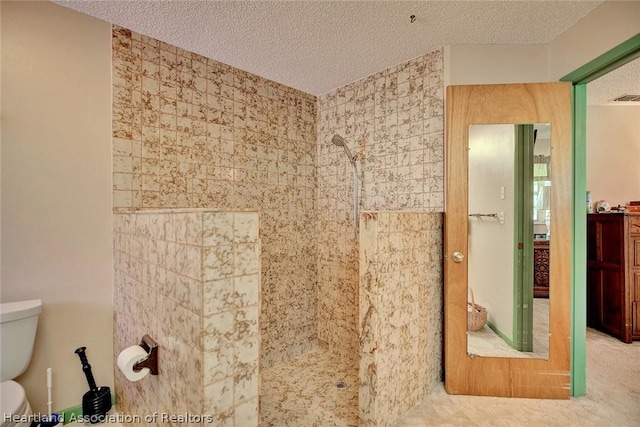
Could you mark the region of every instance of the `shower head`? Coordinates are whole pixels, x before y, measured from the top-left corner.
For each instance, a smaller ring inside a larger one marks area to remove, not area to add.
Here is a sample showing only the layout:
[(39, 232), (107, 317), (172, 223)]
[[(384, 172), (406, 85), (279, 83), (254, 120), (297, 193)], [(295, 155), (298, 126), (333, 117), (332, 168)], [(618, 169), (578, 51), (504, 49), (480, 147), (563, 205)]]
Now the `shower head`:
[(352, 166), (353, 178), (354, 181), (353, 186), (353, 191), (354, 201), (353, 206), (354, 236), (356, 240), (358, 237), (358, 212), (359, 208), (358, 195), (358, 175), (356, 161), (356, 156), (353, 156), (348, 148), (345, 140), (341, 135), (335, 134), (332, 138), (332, 143), (337, 146), (342, 146)]
[(352, 165), (355, 166), (355, 156), (352, 155), (349, 149), (346, 144), (345, 139), (341, 136), (337, 134), (335, 134), (332, 139), (332, 143), (337, 146), (341, 146), (343, 147), (348, 158)]
[(335, 134), (332, 139), (332, 143), (338, 146), (345, 146), (345, 142), (344, 138), (337, 134)]

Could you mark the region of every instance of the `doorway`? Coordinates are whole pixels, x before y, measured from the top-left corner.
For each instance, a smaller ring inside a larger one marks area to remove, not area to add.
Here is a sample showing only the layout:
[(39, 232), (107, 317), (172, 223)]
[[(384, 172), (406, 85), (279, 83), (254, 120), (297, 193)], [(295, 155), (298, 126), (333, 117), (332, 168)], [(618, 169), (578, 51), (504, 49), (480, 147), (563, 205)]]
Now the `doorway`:
[(560, 79), (573, 84), (573, 172), (573, 231), (572, 270), (572, 314), (571, 385), (571, 396), (582, 396), (586, 394), (586, 269), (586, 134), (587, 84), (617, 68), (632, 61), (640, 56), (640, 33)]

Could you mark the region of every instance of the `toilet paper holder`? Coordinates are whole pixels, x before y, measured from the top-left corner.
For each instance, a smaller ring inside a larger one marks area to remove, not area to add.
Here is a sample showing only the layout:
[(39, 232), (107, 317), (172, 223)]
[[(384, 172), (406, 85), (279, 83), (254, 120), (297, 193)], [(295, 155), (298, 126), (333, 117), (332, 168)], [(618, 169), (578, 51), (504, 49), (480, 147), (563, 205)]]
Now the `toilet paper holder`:
[(147, 334), (145, 334), (142, 339), (141, 343), (139, 345), (147, 352), (148, 356), (144, 359), (138, 362), (133, 366), (133, 371), (138, 372), (145, 368), (149, 368), (151, 375), (159, 375), (158, 357), (158, 353), (159, 349), (157, 342)]

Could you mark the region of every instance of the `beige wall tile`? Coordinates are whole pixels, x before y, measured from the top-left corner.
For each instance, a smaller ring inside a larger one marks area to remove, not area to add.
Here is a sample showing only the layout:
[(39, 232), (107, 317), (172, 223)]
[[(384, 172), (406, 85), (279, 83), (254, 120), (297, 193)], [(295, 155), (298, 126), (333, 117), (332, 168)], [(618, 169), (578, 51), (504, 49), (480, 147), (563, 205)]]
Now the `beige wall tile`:
[[(258, 215), (241, 212), (182, 213), (149, 219), (144, 228), (146, 240), (120, 241), (117, 246), (132, 252), (143, 250), (156, 268), (143, 267), (144, 262), (132, 256), (119, 256), (119, 265), (130, 270), (131, 277), (149, 287), (154, 283), (166, 307), (175, 311), (156, 325), (167, 338), (173, 331), (161, 322), (174, 322), (188, 315), (204, 316), (202, 331), (182, 330), (188, 342), (200, 342), (208, 350), (219, 349), (227, 340), (261, 338), (261, 352), (253, 344), (234, 354), (236, 362), (259, 354), (264, 367), (289, 359), (315, 347), (318, 341), (340, 357), (358, 359), (359, 309), (359, 247), (353, 235), (351, 169), (343, 151), (329, 142), (335, 132), (345, 137), (352, 152), (358, 156), (360, 208), (393, 211), (440, 212), (443, 208), (443, 115), (442, 52), (438, 50), (316, 98), (250, 74), (114, 26), (114, 209), (181, 208), (194, 207), (260, 210), (260, 245), (258, 241)], [(410, 243), (391, 213), (383, 215), (379, 244), (375, 244), (385, 258), (379, 273), (385, 280), (371, 284), (379, 294), (398, 287), (421, 274), (408, 269), (425, 255), (400, 248)], [(389, 295), (385, 315), (408, 338), (417, 332), (402, 320), (420, 317), (415, 304), (415, 286)], [(400, 355), (402, 348), (399, 341), (389, 348)]]
[(360, 334), (360, 425), (370, 426), (391, 425), (407, 410), (421, 399), (441, 381), (442, 299), (442, 215), (434, 213), (402, 212), (363, 213), (360, 243), (360, 303), (359, 322), (362, 327)]
[[(437, 50), (321, 96), (318, 100), (317, 175), (318, 209), (317, 257), (319, 306), (318, 333), (319, 341), (335, 352), (356, 355), (357, 351), (357, 297), (350, 300), (344, 295), (357, 295), (358, 265), (357, 242), (353, 237), (353, 185), (351, 166), (342, 148), (330, 143), (334, 133), (343, 136), (351, 152), (356, 155), (359, 179), (359, 207), (364, 210), (391, 211), (443, 212), (443, 155), (444, 151), (443, 124), (443, 51)], [(394, 269), (399, 260), (397, 236), (381, 241), (381, 250), (389, 257), (383, 262)], [(394, 284), (395, 277), (389, 277), (389, 286)]]
[[(265, 347), (264, 360), (266, 364), (296, 356), (316, 335), (316, 313), (315, 268), (309, 269), (307, 256), (313, 256), (315, 244), (313, 237), (315, 215), (316, 101), (314, 97), (119, 27), (114, 27), (113, 32), (114, 209), (183, 208), (191, 207), (259, 210), (262, 214), (264, 239), (271, 243), (261, 249), (264, 259), (278, 259), (277, 268), (263, 268), (262, 279), (268, 303), (262, 306), (263, 336), (276, 341)], [(241, 213), (236, 220), (223, 214), (211, 213), (212, 217), (205, 217), (205, 230), (215, 228), (218, 232), (204, 234), (205, 246), (218, 245), (212, 239), (232, 240), (231, 233), (236, 232), (235, 243), (245, 244), (257, 241), (257, 235), (246, 233), (251, 225)], [(212, 250), (204, 254), (206, 280), (228, 276), (227, 266), (215, 271), (211, 262), (222, 260), (224, 267), (233, 260), (229, 253)], [(267, 331), (285, 328), (292, 318), (308, 328), (289, 342), (280, 334)], [(187, 230), (172, 230), (164, 237), (170, 242), (198, 245)], [(189, 257), (167, 268), (188, 276), (191, 265), (182, 261), (198, 261)], [(296, 281), (299, 270), (312, 282), (312, 290)], [(247, 247), (238, 246), (233, 254), (240, 257), (251, 256)], [(302, 257), (282, 257), (286, 247)], [(288, 285), (297, 286), (299, 291), (291, 293)], [(167, 247), (171, 254), (178, 247)], [(255, 273), (253, 266), (247, 273)]]
[[(131, 214), (116, 214), (114, 224), (115, 294), (115, 349), (116, 355), (126, 347), (137, 343), (146, 332), (156, 339), (160, 347), (161, 374), (156, 377), (147, 377), (137, 383), (129, 383), (120, 372), (116, 372), (115, 388), (120, 411), (134, 415), (143, 415), (159, 411), (171, 414), (208, 414), (215, 418), (216, 426), (233, 422), (233, 414), (239, 408), (244, 417), (250, 417), (249, 407), (258, 405), (257, 379), (260, 356), (259, 318), (260, 310), (260, 242), (258, 238), (258, 213), (243, 212), (240, 216), (240, 238), (247, 241), (247, 236), (254, 236), (252, 242), (239, 244), (241, 256), (234, 257), (233, 213), (191, 212), (140, 212)], [(210, 229), (205, 233), (206, 218), (227, 218), (229, 239), (215, 238)], [(234, 266), (238, 272), (251, 271), (252, 275), (234, 276)], [(213, 281), (204, 279), (218, 276), (223, 278)], [(202, 245), (208, 239), (209, 246)], [(159, 421), (160, 426), (168, 423)]]

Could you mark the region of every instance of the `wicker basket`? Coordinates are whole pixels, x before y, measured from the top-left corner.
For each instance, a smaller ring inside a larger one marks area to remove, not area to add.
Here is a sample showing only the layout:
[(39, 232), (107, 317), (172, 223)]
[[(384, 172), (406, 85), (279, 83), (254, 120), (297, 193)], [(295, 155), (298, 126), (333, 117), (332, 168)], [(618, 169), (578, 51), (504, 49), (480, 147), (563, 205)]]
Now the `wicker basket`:
[(483, 328), (486, 323), (487, 319), (487, 309), (480, 305), (475, 303), (473, 291), (470, 287), (469, 289), (471, 296), (471, 302), (467, 302), (468, 322), (467, 327), (469, 331), (477, 331)]

